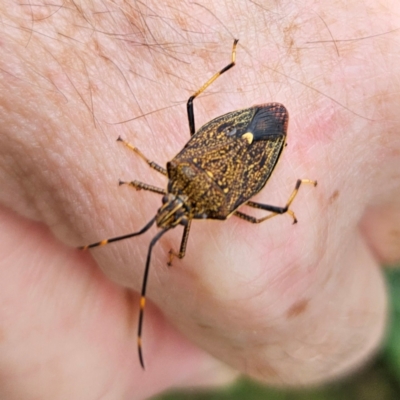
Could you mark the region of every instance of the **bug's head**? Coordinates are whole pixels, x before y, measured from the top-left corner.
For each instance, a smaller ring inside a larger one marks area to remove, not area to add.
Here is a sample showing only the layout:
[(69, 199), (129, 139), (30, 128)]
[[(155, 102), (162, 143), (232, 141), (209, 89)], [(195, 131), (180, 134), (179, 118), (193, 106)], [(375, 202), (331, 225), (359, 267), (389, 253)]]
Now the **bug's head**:
[(157, 226), (164, 229), (167, 228), (172, 228), (178, 225), (186, 225), (188, 221), (188, 209), (185, 202), (185, 198), (182, 196), (176, 196), (170, 193), (164, 196), (162, 200), (163, 204), (159, 209), (156, 216), (156, 222)]

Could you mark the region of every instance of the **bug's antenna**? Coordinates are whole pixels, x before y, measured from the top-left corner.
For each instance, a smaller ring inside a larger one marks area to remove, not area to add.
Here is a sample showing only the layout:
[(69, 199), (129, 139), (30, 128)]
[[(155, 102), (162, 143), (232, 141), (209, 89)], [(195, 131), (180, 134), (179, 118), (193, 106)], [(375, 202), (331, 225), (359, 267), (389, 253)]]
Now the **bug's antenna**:
[(162, 230), (154, 236), (150, 243), (147, 256), (146, 263), (142, 285), (141, 295), (140, 300), (140, 306), (138, 328), (138, 334), (137, 339), (139, 360), (143, 370), (145, 369), (144, 364), (142, 350), (142, 345), (141, 340), (143, 321), (144, 310), (146, 301), (145, 297), (149, 270), (152, 251), (153, 247), (163, 234), (167, 232), (171, 228), (167, 228)]

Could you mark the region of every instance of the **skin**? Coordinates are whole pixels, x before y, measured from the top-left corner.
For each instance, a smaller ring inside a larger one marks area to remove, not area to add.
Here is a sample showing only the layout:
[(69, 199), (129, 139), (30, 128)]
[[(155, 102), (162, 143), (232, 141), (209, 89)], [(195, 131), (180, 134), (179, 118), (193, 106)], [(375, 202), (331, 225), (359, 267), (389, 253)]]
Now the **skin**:
[[(400, 258), (400, 158), (399, 117), (400, 9), (397, 1), (331, 2), (270, 2), (236, 2), (175, 3), (171, 0), (162, 5), (148, 3), (66, 2), (48, 6), (1, 1), (0, 114), (0, 255), (0, 398), (5, 399), (59, 399), (63, 398), (142, 399), (168, 388), (229, 383), (239, 371), (269, 384), (302, 385), (319, 383), (345, 375), (364, 364), (378, 348), (386, 324), (387, 298), (380, 265), (397, 263)], [(184, 101), (218, 70), (229, 63), (233, 37), (239, 38), (237, 65), (214, 83), (201, 98), (195, 100), (196, 127), (226, 112), (272, 101), (284, 103), (290, 114), (288, 145), (269, 183), (253, 200), (283, 206), (298, 178), (316, 179), (319, 187), (304, 184), (291, 207), (300, 222), (292, 227), (290, 216), (280, 216), (256, 226), (234, 217), (225, 222), (199, 221), (193, 224), (186, 257), (167, 269), (167, 251), (179, 248), (181, 228), (165, 234), (157, 245), (152, 258), (143, 340), (146, 373), (142, 371), (137, 360), (136, 339), (138, 298), (148, 244), (156, 228), (142, 236), (85, 253), (74, 247), (141, 229), (161, 204), (159, 195), (117, 186), (118, 180), (139, 180), (165, 188), (166, 180), (116, 141), (119, 135), (138, 146), (147, 157), (163, 165), (181, 149), (189, 137)]]

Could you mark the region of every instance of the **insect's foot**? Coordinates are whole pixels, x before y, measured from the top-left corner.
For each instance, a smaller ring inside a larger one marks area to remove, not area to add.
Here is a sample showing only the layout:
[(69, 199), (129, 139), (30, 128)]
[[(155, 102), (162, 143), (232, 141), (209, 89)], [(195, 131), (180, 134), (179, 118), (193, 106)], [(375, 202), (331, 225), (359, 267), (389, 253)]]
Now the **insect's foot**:
[(310, 184), (312, 184), (315, 188), (317, 185), (317, 181), (312, 180), (308, 179), (303, 179), (299, 180), (298, 188), (299, 187), (301, 183)]
[(296, 224), (298, 221), (293, 211), (292, 210), (288, 210), (285, 212), (291, 216), (293, 220), (293, 224)]

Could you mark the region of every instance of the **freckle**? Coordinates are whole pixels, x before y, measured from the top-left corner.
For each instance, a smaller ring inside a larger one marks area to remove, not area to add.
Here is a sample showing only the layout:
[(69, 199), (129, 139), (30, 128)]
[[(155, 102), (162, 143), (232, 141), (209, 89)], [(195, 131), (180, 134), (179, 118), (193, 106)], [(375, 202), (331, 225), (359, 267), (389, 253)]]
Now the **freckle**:
[(328, 201), (329, 205), (330, 204), (334, 203), (336, 201), (340, 194), (339, 190), (335, 190), (329, 198)]
[(203, 323), (199, 323), (201, 322), (197, 323), (197, 326), (202, 329), (206, 330), (210, 330), (212, 328), (211, 325)]
[(389, 237), (390, 236), (395, 239), (400, 239), (400, 231), (395, 229), (393, 231), (392, 229), (389, 233)]
[(296, 317), (300, 315), (305, 312), (305, 311), (308, 307), (309, 301), (308, 299), (304, 299), (295, 303), (287, 310), (286, 315), (288, 319), (291, 318)]

